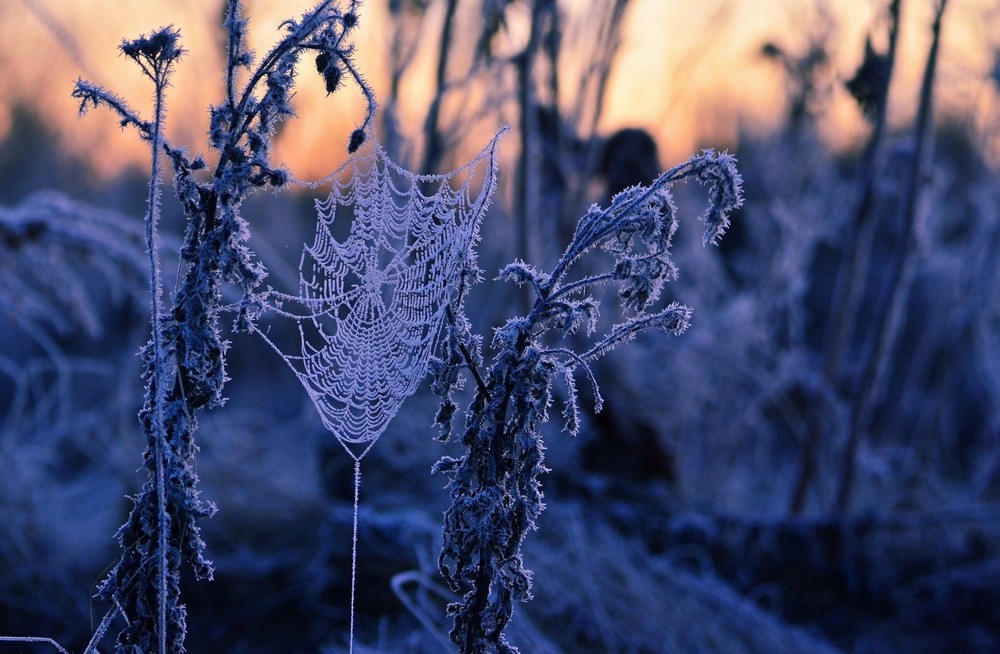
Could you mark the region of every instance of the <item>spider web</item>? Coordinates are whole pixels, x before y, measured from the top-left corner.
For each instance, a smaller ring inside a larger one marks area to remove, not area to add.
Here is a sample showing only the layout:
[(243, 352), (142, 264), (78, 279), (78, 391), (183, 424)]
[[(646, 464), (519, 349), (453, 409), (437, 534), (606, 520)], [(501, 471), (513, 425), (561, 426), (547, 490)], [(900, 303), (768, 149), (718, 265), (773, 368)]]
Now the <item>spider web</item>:
[(361, 461), (426, 374), (431, 355), (435, 349), (449, 306), (460, 304), (466, 281), (476, 273), (475, 250), (479, 224), (494, 192), (497, 173), (496, 147), (505, 130), (501, 130), (471, 162), (446, 175), (416, 175), (394, 163), (370, 132), (367, 141), (373, 144), (365, 154), (356, 154), (327, 178), (333, 187), (328, 199), (316, 202), (318, 218), (313, 244), (305, 246), (300, 262), (298, 296), (270, 290), (266, 295), (276, 313), (296, 321), (300, 337), (299, 354), (285, 353), (265, 332), (253, 327), (294, 372), (316, 408), (323, 423), (353, 459), (354, 474), (349, 649), (353, 653)]
[(467, 272), (475, 267), (474, 248), (479, 224), (494, 191), (497, 171), (496, 147), (502, 131), (469, 163), (446, 175), (417, 175), (395, 164), (376, 141), (366, 154), (357, 154), (329, 177), (333, 189), (327, 199), (316, 201), (318, 220), (313, 244), (305, 246), (299, 265), (299, 295), (269, 291), (276, 312), (297, 322), (301, 346), (298, 354), (284, 353), (264, 332), (259, 332), (296, 374), (316, 408), (323, 423), (357, 462), (366, 454), (425, 375), (449, 306), (458, 300)]

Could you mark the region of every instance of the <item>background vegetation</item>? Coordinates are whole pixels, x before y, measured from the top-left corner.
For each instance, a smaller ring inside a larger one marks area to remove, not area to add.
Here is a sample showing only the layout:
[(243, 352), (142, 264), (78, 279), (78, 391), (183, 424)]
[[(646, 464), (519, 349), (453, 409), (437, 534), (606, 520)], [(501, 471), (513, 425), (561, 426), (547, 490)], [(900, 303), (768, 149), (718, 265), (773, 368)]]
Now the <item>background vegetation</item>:
[[(846, 38), (828, 5), (813, 3), (741, 53), (784, 80), (769, 128), (748, 122), (697, 145), (728, 148), (738, 157), (747, 200), (719, 248), (702, 248), (697, 225), (682, 225), (672, 249), (681, 277), (663, 292), (695, 308), (691, 327), (682, 337), (648, 336), (606, 357), (596, 371), (606, 401), (599, 415), (584, 410), (578, 436), (547, 432), (546, 505), (539, 529), (525, 544), (525, 565), (534, 570), (534, 601), (518, 606), (509, 636), (525, 652), (988, 652), (1000, 649), (1000, 307), (997, 303), (1000, 42), (977, 37), (974, 56), (952, 57), (967, 44), (949, 36), (950, 22), (974, 14), (987, 26), (999, 19), (987, 5), (889, 0), (867, 3), (866, 39)], [(79, 652), (106, 608), (91, 597), (118, 553), (113, 538), (142, 482), (138, 349), (148, 338), (148, 296), (142, 238), (146, 177), (131, 167), (110, 177), (97, 155), (85, 156), (39, 106), (5, 86), (11, 124), (0, 154), (0, 453), (0, 634), (46, 635)], [(438, 173), (466, 160), (503, 121), (515, 127), (504, 143), (499, 197), (484, 222), (479, 262), (489, 278), (515, 257), (550, 270), (585, 208), (674, 164), (669, 119), (622, 131), (606, 126), (610, 85), (631, 37), (621, 29), (640, 1), (481, 0), (368, 1), (358, 30), (376, 32), (386, 75), (376, 84), (383, 113), (378, 132), (393, 156), (413, 169)], [(202, 415), (197, 462), (202, 494), (221, 510), (201, 525), (216, 580), (184, 580), (190, 652), (341, 651), (346, 641), (354, 467), (323, 428), (296, 379), (258, 339), (232, 334), (227, 405)], [(357, 650), (403, 652), (448, 652), (444, 605), (456, 599), (436, 573), (447, 480), (428, 471), (451, 448), (434, 441), (435, 399), (425, 391), (410, 400), (366, 460), (359, 538)], [(242, 212), (275, 283), (293, 289), (300, 246), (313, 232), (312, 195), (292, 191), (248, 199)], [(466, 309), (480, 334), (527, 307), (527, 293), (489, 279), (469, 295)], [(736, 3), (720, 2), (703, 25), (704, 35), (683, 62), (646, 58), (643, 70), (670, 70), (678, 86), (697, 86), (700, 60), (726, 44), (710, 27), (725, 24)], [(296, 123), (320, 122), (328, 149), (340, 151), (365, 109), (349, 105), (322, 113), (303, 96)], [(161, 231), (165, 252), (178, 252), (183, 209), (165, 195)], [(69, 50), (74, 40), (56, 6), (24, 3)], [(704, 193), (694, 186), (676, 189), (680, 216), (698, 216)], [(200, 145), (205, 115), (175, 132)], [(29, 42), (15, 57), (47, 56)], [(31, 651), (29, 645), (0, 644), (0, 651)], [(656, 102), (652, 89), (626, 101)], [(255, 21), (251, 29), (265, 35), (275, 26)], [(665, 40), (685, 26), (661, 25)], [(858, 127), (843, 127), (848, 106)], [(66, 112), (76, 111), (66, 83)]]

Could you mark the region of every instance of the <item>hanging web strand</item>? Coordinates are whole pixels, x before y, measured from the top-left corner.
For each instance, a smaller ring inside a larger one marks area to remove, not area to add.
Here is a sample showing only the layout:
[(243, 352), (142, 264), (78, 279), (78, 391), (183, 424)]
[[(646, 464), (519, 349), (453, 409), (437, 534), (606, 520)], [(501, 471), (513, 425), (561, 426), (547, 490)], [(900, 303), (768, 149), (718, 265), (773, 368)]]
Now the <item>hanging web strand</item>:
[(354, 461), (354, 484), (353, 507), (352, 536), (352, 550), (350, 604), (349, 637), (349, 654), (353, 654), (356, 590), (357, 564), (358, 536), (359, 501), (361, 478), (361, 460), (357, 457)]
[(424, 377), (444, 321), (447, 307), (457, 299), (461, 282), (475, 265), (473, 250), (480, 221), (495, 189), (497, 136), (469, 163), (447, 175), (416, 175), (393, 163), (373, 137), (369, 152), (356, 155), (331, 176), (332, 192), (326, 200), (317, 201), (318, 222), (313, 243), (305, 247), (300, 264), (299, 295), (269, 292), (275, 311), (298, 322), (301, 346), (298, 354), (283, 353), (265, 334), (261, 334), (290, 366), (306, 390), (324, 424), (354, 459), (362, 459)]

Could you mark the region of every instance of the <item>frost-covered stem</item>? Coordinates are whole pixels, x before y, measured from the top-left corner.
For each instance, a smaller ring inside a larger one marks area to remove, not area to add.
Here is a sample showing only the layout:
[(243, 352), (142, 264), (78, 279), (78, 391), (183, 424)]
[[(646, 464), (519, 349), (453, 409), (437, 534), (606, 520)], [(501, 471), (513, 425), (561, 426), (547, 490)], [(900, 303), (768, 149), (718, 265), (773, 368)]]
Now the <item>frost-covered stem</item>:
[(638, 334), (651, 328), (659, 327), (678, 335), (686, 331), (691, 312), (688, 307), (674, 303), (662, 311), (655, 314), (645, 316), (630, 321), (613, 330), (609, 336), (580, 355), (580, 359), (588, 363), (603, 356), (622, 343), (630, 341)]
[[(502, 632), (512, 616), (512, 599), (524, 600), (529, 596), (527, 574), (520, 562), (520, 545), (541, 508), (541, 503), (523, 495), (538, 473), (532, 467), (529, 454), (518, 444), (518, 433), (524, 432), (536, 442), (538, 435), (534, 433), (534, 416), (528, 406), (514, 406), (514, 391), (533, 386), (532, 380), (520, 378), (525, 372), (538, 370), (533, 366), (525, 366), (530, 333), (524, 330), (513, 344), (499, 354), (490, 372), (493, 380), (486, 392), (478, 391), (474, 404), (481, 409), (475, 412), (464, 441), (469, 450), (465, 463), (472, 468), (471, 502), (489, 502), (493, 493), (503, 493), (506, 501), (485, 507), (488, 514), (480, 516), (485, 523), (457, 538), (457, 550), (473, 549), (476, 555), (464, 562), (476, 561), (474, 568), (459, 575), (473, 586), (460, 607), (454, 607), (457, 622), (451, 636), (462, 654), (480, 654), (487, 651), (507, 653), (516, 651), (507, 644)], [(498, 572), (509, 565), (510, 580)], [(541, 466), (540, 454), (536, 465)]]
[[(461, 647), (462, 654), (478, 654), (477, 642), (484, 634), (483, 619), (488, 605), (494, 580), (490, 566), (495, 555), (492, 551), (497, 544), (484, 536), (477, 547), (477, 558), (479, 563), (472, 589), (473, 600), (467, 607), (467, 613), (470, 617), (468, 626), (464, 632), (464, 637)], [(485, 475), (481, 466), (477, 472), (477, 484), (480, 489), (497, 485), (497, 472), (503, 468), (499, 455), (500, 447), (506, 447), (509, 440), (506, 429), (501, 429), (501, 438), (494, 438), (490, 441), (488, 450), (489, 464), (485, 469)], [(508, 380), (503, 389), (503, 398), (492, 419), (495, 424), (503, 425), (503, 417), (507, 412), (513, 387)], [(502, 624), (498, 629), (492, 631), (497, 634), (504, 628)]]
[[(554, 376), (564, 374), (569, 396), (564, 414), (569, 432), (578, 432), (574, 371), (582, 367), (590, 382), (594, 381), (587, 363), (652, 327), (680, 335), (687, 326), (691, 311), (675, 302), (660, 310), (652, 310), (662, 284), (676, 274), (668, 252), (677, 221), (668, 185), (690, 175), (708, 187), (710, 200), (702, 221), (706, 226), (705, 243), (714, 243), (730, 224), (728, 215), (742, 204), (741, 179), (730, 156), (707, 151), (664, 174), (649, 187), (632, 187), (615, 196), (607, 210), (593, 206), (578, 224), (574, 237), (551, 275), (543, 273), (518, 260), (500, 271), (500, 278), (533, 288), (537, 297), (526, 315), (510, 319), (494, 336), (495, 355), (484, 380), (477, 377), (478, 387), (468, 412), (462, 440), (466, 453), (460, 458), (443, 457), (434, 470), (450, 473), (451, 507), (446, 511), (439, 569), (453, 591), (468, 589), (461, 601), (448, 606), (455, 622), (450, 636), (463, 654), (515, 654), (502, 633), (512, 616), (514, 603), (531, 599), (531, 573), (524, 566), (520, 547), (544, 508), (540, 477), (545, 471), (541, 426), (548, 418)], [(546, 335), (561, 332), (564, 337), (582, 330), (590, 338), (596, 328), (598, 304), (585, 288), (598, 282), (619, 281), (621, 299), (629, 316), (581, 354), (567, 348), (544, 346)], [(466, 366), (475, 372), (474, 359), (461, 340), (480, 343), (473, 337), (456, 333), (436, 375), (436, 391), (444, 398), (438, 420), (450, 434), (452, 412), (451, 391), (461, 386), (457, 370)], [(573, 264), (586, 252), (601, 247), (614, 258), (613, 273), (600, 273), (564, 282)], [(453, 325), (460, 322), (448, 314)]]
[[(80, 80), (73, 91), (83, 114), (89, 107), (108, 106), (118, 114), (121, 126), (134, 126), (151, 145), (152, 163), (145, 229), (150, 269), (152, 336), (142, 351), (147, 394), (140, 418), (146, 439), (144, 463), (148, 476), (125, 523), (116, 535), (123, 552), (99, 587), (99, 595), (115, 605), (98, 629), (101, 634), (115, 614), (123, 617), (125, 625), (117, 637), (117, 652), (175, 654), (184, 651), (186, 609), (180, 601), (180, 575), (183, 562), (191, 563), (197, 579), (212, 579), (212, 564), (205, 558), (198, 520), (211, 516), (216, 507), (199, 499), (195, 469), (197, 409), (222, 406), (227, 347), (219, 330), (223, 284), (232, 284), (244, 291), (234, 328), (249, 330), (261, 307), (256, 290), (266, 272), (246, 245), (250, 232), (239, 214), (240, 203), (255, 187), (284, 185), (288, 173), (271, 168), (269, 153), (275, 125), (292, 114), (289, 102), (295, 77), (294, 67), (304, 49), (318, 50), (317, 62), (334, 59), (350, 65), (350, 49), (341, 45), (344, 35), (358, 23), (353, 1), (350, 14), (341, 13), (333, 0), (322, 1), (298, 23), (289, 21), (289, 33), (238, 93), (237, 68), (249, 68), (253, 57), (245, 45), (245, 25), (238, 0), (231, 0), (226, 16), (228, 37), (225, 99), (211, 110), (210, 141), (219, 158), (215, 176), (200, 182), (194, 174), (206, 167), (205, 161), (171, 145), (163, 134), (165, 91), (173, 62), (182, 55), (177, 29), (167, 27), (122, 44), (121, 49), (155, 85), (154, 120), (144, 121), (122, 100), (99, 86)], [(156, 226), (160, 215), (161, 149), (168, 155), (174, 171), (174, 186), (187, 222), (180, 258), (179, 279), (170, 310), (164, 310)], [(339, 68), (320, 70), (331, 93)], [(374, 98), (359, 75), (351, 69), (371, 106)], [(96, 633), (91, 645), (101, 641)]]
[(151, 171), (147, 201), (148, 210), (145, 219), (145, 231), (150, 277), (152, 338), (153, 352), (153, 379), (155, 398), (155, 442), (158, 534), (158, 609), (159, 653), (166, 654), (167, 540), (169, 522), (165, 484), (165, 461), (168, 446), (164, 429), (165, 424), (163, 410), (165, 399), (165, 366), (167, 358), (163, 345), (161, 300), (162, 295), (158, 249), (158, 235), (157, 231), (160, 208), (160, 186), (162, 175), (160, 160), (161, 137), (164, 118), (164, 96), (168, 70), (156, 70), (155, 85), (155, 103), (151, 134)]
[[(221, 176), (223, 169), (232, 162), (231, 158), (236, 145), (249, 128), (253, 120), (258, 116), (261, 104), (257, 104), (251, 111), (247, 110), (248, 102), (256, 96), (258, 86), (265, 76), (274, 70), (281, 59), (288, 51), (300, 45), (302, 37), (300, 33), (304, 31), (301, 27), (299, 31), (286, 37), (267, 53), (244, 87), (239, 103), (235, 107), (230, 125), (230, 136), (221, 154), (215, 173), (216, 177)], [(230, 62), (227, 68), (229, 77), (235, 73), (232, 59), (236, 45), (233, 32), (230, 32)], [(314, 10), (314, 15), (309, 18), (314, 19), (322, 9), (330, 4), (335, 0), (327, 0)], [(231, 11), (237, 11), (240, 4), (239, 0), (231, 0)], [(308, 25), (312, 21), (306, 20), (302, 26)]]
[(323, 12), (336, 0), (325, 0), (314, 8), (295, 32), (287, 36), (272, 49), (264, 58), (245, 86), (239, 104), (241, 112), (245, 111), (248, 102), (256, 90), (257, 86), (261, 81), (275, 66), (278, 61), (290, 50), (301, 46), (305, 38), (319, 27), (323, 20)]
[(144, 137), (148, 137), (151, 129), (150, 123), (141, 119), (128, 105), (125, 101), (101, 87), (81, 79), (76, 82), (72, 95), (80, 100), (79, 115), (86, 114), (88, 107), (96, 107), (105, 104), (119, 116), (121, 127), (131, 126), (136, 127)]
[(613, 273), (600, 273), (565, 284), (560, 286), (557, 291), (552, 292), (549, 296), (550, 299), (555, 300), (565, 296), (570, 295), (593, 285), (612, 280), (614, 277)]
[[(238, 102), (233, 103), (234, 93), (228, 92), (230, 106), (234, 109), (229, 125), (229, 136), (221, 151), (220, 159), (215, 171), (215, 176), (220, 178), (226, 166), (231, 165), (239, 142), (247, 133), (265, 105), (261, 102), (250, 103), (257, 97), (260, 83), (278, 69), (286, 58), (307, 48), (320, 49), (319, 44), (310, 41), (330, 20), (331, 6), (336, 6), (336, 0), (325, 0), (315, 6), (303, 19), (294, 31), (286, 36), (265, 55), (244, 86)], [(362, 129), (366, 128), (373, 118), (376, 104), (371, 90), (349, 58), (340, 52), (341, 43), (354, 26), (345, 24), (333, 43), (328, 44), (329, 48), (335, 50), (340, 61), (351, 74), (365, 97), (367, 109)], [(227, 73), (227, 90), (232, 89), (234, 65), (232, 59), (242, 46), (234, 39), (234, 34), (230, 31), (229, 48), (230, 61)], [(349, 13), (355, 14), (361, 2), (353, 0)], [(238, 10), (239, 0), (231, 0), (231, 15)]]
[[(488, 396), (489, 391), (485, 382), (476, 364), (473, 356), (467, 345), (463, 342), (459, 341), (458, 346), (467, 367), (470, 371), (476, 381), (478, 390), (484, 397)], [(456, 322), (454, 311), (451, 305), (446, 305), (445, 310), (448, 321), (454, 326)], [(464, 290), (460, 290), (458, 296), (463, 298), (464, 294)]]
[(117, 604), (105, 614), (84, 650), (82, 654), (90, 654), (97, 651), (97, 646), (103, 638), (115, 617), (121, 612), (120, 608)]
[(378, 105), (373, 91), (364, 79), (357, 67), (348, 59), (342, 57), (341, 61), (346, 69), (355, 81), (360, 91), (365, 98), (366, 102), (366, 113), (360, 129), (364, 130), (371, 124), (374, 119)]
[(666, 172), (634, 198), (619, 206), (612, 206), (597, 213), (590, 213), (582, 218), (570, 244), (551, 274), (552, 285), (557, 286), (569, 270), (592, 246), (616, 231), (620, 227), (613, 218), (617, 216), (626, 216), (654, 196), (659, 190), (684, 177), (691, 174), (691, 162), (687, 162)]

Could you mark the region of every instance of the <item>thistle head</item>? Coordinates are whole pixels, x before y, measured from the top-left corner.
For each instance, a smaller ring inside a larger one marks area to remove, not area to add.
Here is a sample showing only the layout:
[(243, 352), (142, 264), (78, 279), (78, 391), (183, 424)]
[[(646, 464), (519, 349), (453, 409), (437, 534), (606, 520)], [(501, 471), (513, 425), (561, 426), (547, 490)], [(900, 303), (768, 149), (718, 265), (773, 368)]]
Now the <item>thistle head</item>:
[(135, 39), (123, 41), (120, 47), (122, 53), (140, 65), (146, 75), (155, 81), (160, 81), (172, 64), (184, 54), (184, 50), (179, 46), (180, 32), (171, 25), (160, 29), (147, 35), (143, 35)]

